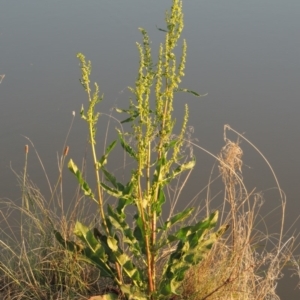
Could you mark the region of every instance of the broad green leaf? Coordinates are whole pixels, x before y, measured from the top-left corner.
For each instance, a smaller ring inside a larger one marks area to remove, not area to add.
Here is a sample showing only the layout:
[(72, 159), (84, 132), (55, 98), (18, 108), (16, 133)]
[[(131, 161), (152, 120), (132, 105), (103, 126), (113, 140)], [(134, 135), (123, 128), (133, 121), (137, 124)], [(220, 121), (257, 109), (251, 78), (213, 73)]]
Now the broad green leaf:
[(124, 186), (120, 183), (117, 180), (115, 176), (114, 176), (110, 173), (104, 168), (102, 168), (102, 170), (105, 176), (106, 180), (113, 184), (114, 187), (118, 189), (118, 191), (122, 191), (124, 190)]
[(107, 237), (103, 235), (99, 236), (99, 240), (95, 237), (94, 232), (79, 222), (76, 222), (74, 230), (74, 234), (82, 240), (88, 247), (86, 250), (86, 256), (90, 259), (95, 260), (95, 258), (102, 260), (100, 261), (106, 263), (109, 259), (113, 264), (115, 261), (114, 257), (111, 254), (111, 250), (108, 244), (108, 239)]
[[(175, 178), (180, 174), (186, 170), (192, 169), (195, 165), (196, 162), (194, 157), (192, 160), (186, 163), (184, 163), (181, 165), (180, 165), (173, 170), (165, 176), (166, 177), (162, 179), (161, 178), (160, 183), (164, 185), (168, 184)], [(158, 180), (158, 175), (157, 177), (158, 171), (160, 169), (157, 169), (154, 174), (154, 180)], [(162, 167), (160, 166), (159, 166), (157, 167)]]
[(106, 148), (105, 153), (100, 159), (98, 163), (98, 164), (100, 168), (106, 164), (107, 163), (107, 159), (110, 153), (114, 148), (117, 142), (118, 141), (114, 141)]
[(207, 254), (220, 235), (224, 233), (228, 227), (223, 225), (216, 233), (208, 233), (216, 224), (218, 216), (218, 212), (214, 212), (207, 218), (195, 224), (196, 225), (187, 226), (181, 229), (173, 236), (167, 237), (176, 240), (176, 238), (180, 240), (175, 251), (171, 254), (163, 272), (163, 279), (159, 287), (159, 291), (164, 295), (176, 294), (186, 271), (192, 266), (199, 263)]
[(83, 257), (82, 255), (83, 260), (87, 262), (96, 266), (101, 272), (102, 276), (114, 278), (116, 276), (116, 272), (113, 268), (109, 266), (109, 263), (114, 263), (115, 261), (114, 256), (111, 255), (111, 251), (107, 244), (107, 237), (100, 234), (97, 239), (94, 234), (94, 232), (84, 225), (79, 222), (77, 222), (74, 229), (74, 233), (79, 239), (85, 243), (87, 247), (83, 251)]
[[(122, 258), (121, 256), (119, 261), (120, 264), (122, 265), (123, 269), (133, 282), (135, 286), (139, 287), (140, 288), (144, 286), (145, 281), (145, 277), (143, 274), (144, 271), (139, 270), (132, 262), (131, 258), (126, 255), (122, 254)], [(121, 264), (121, 260), (123, 263)]]
[(119, 214), (124, 214), (124, 211), (125, 207), (133, 203), (134, 201), (134, 200), (130, 192), (131, 192), (132, 188), (128, 189), (126, 185), (124, 192), (123, 190), (123, 195), (118, 200), (118, 204), (116, 210), (117, 210)]
[(60, 244), (65, 248), (71, 252), (78, 252), (78, 253), (82, 251), (83, 247), (83, 246), (78, 244), (73, 241), (69, 241), (64, 239), (60, 233), (56, 230), (54, 230), (54, 233), (55, 237)]
[(99, 269), (101, 273), (101, 276), (106, 277), (113, 278), (115, 277), (114, 273), (115, 273), (109, 266), (106, 262), (107, 261), (107, 257), (102, 247), (98, 248), (96, 252), (95, 249), (91, 249), (89, 244), (85, 243), (85, 239), (81, 240), (88, 246), (86, 247), (85, 247), (72, 241), (68, 241), (63, 239), (61, 235), (58, 231), (54, 231), (55, 236), (56, 238), (62, 246), (71, 252), (77, 254), (77, 259), (79, 260), (90, 264), (93, 265)]
[(118, 250), (118, 243), (116, 239), (111, 236), (108, 236), (107, 241), (107, 243), (111, 250), (115, 252), (116, 251)]
[(116, 237), (110, 236), (107, 237), (103, 235), (99, 235), (99, 242), (94, 236), (91, 236), (92, 231), (80, 223), (78, 221), (75, 226), (75, 229), (74, 233), (89, 246), (90, 251), (86, 255), (89, 259), (93, 259), (97, 255), (102, 262), (114, 264), (114, 263), (118, 262), (122, 268), (122, 269), (129, 277), (132, 280), (133, 284), (140, 287), (145, 280), (143, 275), (137, 267), (132, 263), (131, 258), (127, 254), (123, 253), (123, 251), (119, 246), (118, 241)]
[(216, 224), (218, 216), (218, 211), (212, 213), (209, 217), (196, 223), (196, 224), (184, 227), (177, 231), (177, 232), (175, 235), (178, 239), (182, 241), (186, 241), (188, 236), (193, 233), (195, 232), (202, 233), (206, 230), (208, 230), (214, 227)]
[(175, 235), (171, 235), (167, 238), (170, 240), (184, 240), (182, 241), (186, 240), (186, 238), (191, 232), (191, 228), (193, 227), (189, 226), (184, 226), (186, 227), (183, 227), (174, 234)]
[(161, 228), (161, 229), (166, 230), (170, 228), (173, 225), (179, 222), (181, 222), (187, 218), (187, 217), (191, 215), (191, 214), (194, 210), (194, 208), (188, 208), (183, 211), (177, 214), (170, 218), (170, 220), (166, 221), (162, 227)]
[(100, 183), (104, 190), (109, 194), (115, 197), (116, 198), (122, 197), (122, 192), (116, 189), (114, 189), (110, 187), (102, 182)]
[(218, 218), (218, 211), (214, 211), (216, 212), (211, 213), (211, 215), (202, 221), (200, 221), (193, 226), (192, 225), (191, 231), (193, 232), (201, 230), (201, 231), (208, 230), (212, 228), (216, 225)]
[(88, 247), (84, 249), (83, 254), (78, 257), (79, 260), (92, 265), (99, 269), (100, 271), (101, 276), (104, 277), (112, 278), (112, 279), (116, 278), (116, 272), (113, 267), (110, 267), (108, 263), (107, 259), (101, 259), (99, 254), (97, 253), (93, 253), (90, 248), (89, 249)]
[(194, 168), (196, 161), (194, 157), (192, 160), (179, 166), (169, 174), (168, 175), (164, 180), (164, 184), (166, 184), (168, 183), (176, 177), (181, 173), (187, 170)]
[(143, 227), (143, 222), (140, 216), (136, 215), (135, 217), (136, 221), (136, 225), (133, 233), (135, 238), (139, 244), (140, 248), (142, 252), (142, 254), (144, 254), (146, 253), (145, 249), (146, 249), (145, 243), (145, 239)]
[(142, 289), (138, 289), (138, 288), (132, 285), (126, 284), (124, 284), (120, 286), (120, 287), (123, 293), (127, 296), (128, 300), (149, 300), (148, 296), (146, 294)]
[[(124, 217), (116, 212), (109, 203), (107, 206), (108, 219), (109, 218), (111, 222), (115, 229), (119, 230), (123, 230), (123, 225), (122, 227), (124, 221)], [(125, 223), (126, 225), (128, 224), (126, 223)]]
[(138, 242), (133, 234), (132, 230), (129, 226), (125, 219), (127, 217), (126, 216), (123, 212), (119, 213), (118, 210), (113, 210), (113, 209), (109, 204), (108, 206), (108, 210), (107, 210), (110, 223), (114, 226), (115, 229), (120, 231), (123, 237), (123, 242), (129, 245), (130, 248), (134, 255), (139, 256), (140, 256), (141, 250)]
[(121, 144), (122, 148), (133, 158), (137, 159), (137, 155), (131, 146), (126, 142), (125, 141), (121, 132), (119, 130), (118, 132), (119, 137)]
[(100, 249), (102, 249), (102, 247), (101, 245), (94, 235), (93, 231), (81, 223), (77, 221), (74, 228), (74, 234), (79, 238), (87, 245), (89, 246), (89, 247), (94, 253)]
[(122, 269), (132, 281), (132, 282), (136, 287), (141, 288), (144, 284), (145, 280), (143, 272), (138, 269), (133, 263), (131, 258), (125, 253), (123, 253), (120, 248), (118, 251), (113, 252), (113, 256), (114, 255), (116, 260), (120, 265)]
[(77, 166), (73, 161), (71, 158), (68, 164), (68, 168), (76, 177), (80, 186), (84, 193), (86, 195), (90, 197), (94, 200), (94, 195), (88, 184), (84, 179), (80, 171)]

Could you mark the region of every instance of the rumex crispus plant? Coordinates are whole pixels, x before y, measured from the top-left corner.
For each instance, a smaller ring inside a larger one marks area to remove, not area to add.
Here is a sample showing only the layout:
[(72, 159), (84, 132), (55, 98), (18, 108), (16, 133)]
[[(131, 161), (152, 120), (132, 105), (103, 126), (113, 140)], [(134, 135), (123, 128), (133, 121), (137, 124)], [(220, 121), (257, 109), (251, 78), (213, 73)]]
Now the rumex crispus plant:
[[(184, 75), (187, 42), (183, 41), (181, 56), (178, 63), (174, 50), (180, 38), (183, 27), (182, 1), (174, 0), (171, 9), (166, 15), (165, 42), (160, 45), (157, 63), (153, 64), (148, 34), (144, 29), (140, 29), (144, 42), (137, 44), (140, 60), (137, 78), (134, 87), (129, 88), (133, 96), (128, 109), (117, 109), (118, 113), (128, 113), (128, 118), (121, 123), (131, 123), (131, 131), (125, 132), (118, 130), (118, 139), (124, 151), (135, 163), (127, 183), (122, 183), (105, 167), (110, 153), (118, 142), (113, 140), (102, 156), (98, 157), (96, 147), (96, 128), (99, 115), (95, 110), (96, 104), (102, 100), (97, 83), (92, 91), (90, 83), (91, 63), (87, 62), (83, 54), (77, 54), (81, 64), (82, 76), (81, 83), (88, 97), (88, 111), (81, 110), (81, 116), (87, 123), (97, 185), (95, 194), (84, 178), (80, 170), (71, 159), (67, 167), (75, 175), (84, 194), (98, 204), (101, 221), (101, 230), (89, 228), (78, 221), (75, 226), (74, 233), (80, 241), (65, 240), (59, 232), (55, 231), (56, 238), (64, 247), (78, 254), (81, 259), (99, 268), (102, 277), (108, 277), (114, 280), (120, 288), (120, 294), (127, 299), (169, 299), (180, 292), (179, 288), (187, 270), (201, 261), (218, 238), (228, 228), (224, 225), (217, 231), (211, 231), (217, 224), (218, 212), (213, 212), (205, 219), (190, 225), (183, 225), (179, 230), (174, 227), (192, 215), (193, 208), (188, 208), (163, 221), (162, 211), (166, 199), (165, 188), (183, 172), (194, 167), (196, 161), (183, 155), (184, 137), (188, 120), (188, 108), (186, 104), (180, 133), (174, 134), (173, 100), (176, 92), (188, 92), (200, 96), (196, 93), (180, 87), (181, 79)], [(174, 248), (160, 272), (157, 269), (157, 262), (161, 252), (172, 244)], [(117, 199), (115, 205), (104, 205), (104, 199), (107, 194)], [(129, 218), (128, 210), (135, 211), (133, 219)], [(128, 141), (128, 135), (135, 141), (132, 145)], [(106, 294), (107, 298), (115, 297), (111, 294)]]

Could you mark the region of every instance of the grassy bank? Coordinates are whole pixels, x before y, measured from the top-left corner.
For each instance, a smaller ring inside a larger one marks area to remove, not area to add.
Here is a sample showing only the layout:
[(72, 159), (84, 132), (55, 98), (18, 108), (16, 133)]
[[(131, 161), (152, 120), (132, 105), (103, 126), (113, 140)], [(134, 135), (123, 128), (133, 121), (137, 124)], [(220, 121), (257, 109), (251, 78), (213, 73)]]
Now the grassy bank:
[[(19, 179), (22, 192), (23, 204), (18, 204), (14, 201), (1, 200), (1, 250), (0, 275), (1, 299), (88, 299), (92, 296), (114, 291), (119, 292), (118, 287), (113, 280), (102, 278), (99, 270), (93, 266), (82, 261), (76, 254), (63, 248), (55, 238), (54, 230), (59, 230), (66, 239), (75, 240), (73, 232), (77, 219), (93, 227), (98, 226), (97, 214), (93, 213), (87, 214), (85, 207), (86, 202), (83, 196), (78, 195), (72, 206), (62, 209), (65, 204), (59, 192), (61, 187), (54, 185), (52, 199), (45, 199), (36, 186), (22, 175)], [(220, 176), (218, 180), (223, 180), (224, 186), (224, 200), (222, 204), (220, 223), (230, 225), (226, 234), (217, 240), (208, 254), (201, 262), (188, 270), (179, 289), (181, 296), (173, 299), (269, 299), (276, 298), (276, 286), (282, 275), (283, 267), (293, 259), (294, 237), (285, 237), (280, 231), (277, 235), (269, 236), (268, 231), (264, 232), (256, 228), (257, 220), (263, 218), (259, 213), (263, 200), (260, 194), (247, 192), (242, 180), (236, 173), (226, 172), (229, 164), (237, 173), (242, 166), (241, 156), (242, 150), (238, 144), (228, 141), (217, 158), (219, 164)], [(158, 270), (162, 269), (166, 260), (174, 249), (166, 247), (157, 261)], [(208, 198), (206, 203), (194, 218), (205, 217), (213, 208)], [(282, 207), (282, 218), (284, 218), (284, 211), (285, 203), (283, 198)], [(185, 178), (181, 178), (181, 182), (185, 183)]]

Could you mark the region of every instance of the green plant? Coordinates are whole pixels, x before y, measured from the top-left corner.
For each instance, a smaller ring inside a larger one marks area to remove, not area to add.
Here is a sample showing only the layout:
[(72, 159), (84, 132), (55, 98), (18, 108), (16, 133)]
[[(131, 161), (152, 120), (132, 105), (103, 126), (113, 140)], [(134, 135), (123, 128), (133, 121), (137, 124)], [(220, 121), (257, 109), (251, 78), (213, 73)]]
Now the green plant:
[[(225, 145), (217, 157), (188, 138), (186, 142), (188, 111), (187, 106), (179, 134), (174, 134), (173, 101), (176, 92), (184, 91), (197, 95), (194, 91), (179, 88), (179, 84), (184, 71), (186, 48), (185, 41), (179, 64), (174, 53), (183, 25), (180, 1), (173, 1), (172, 11), (167, 15), (167, 29), (158, 29), (166, 33), (165, 43), (161, 45), (157, 65), (152, 62), (149, 37), (142, 28), (143, 43), (138, 45), (140, 56), (140, 66), (135, 87), (130, 89), (133, 95), (128, 109), (116, 109), (121, 113), (126, 113), (130, 116), (122, 122), (131, 125), (131, 131), (118, 130), (118, 139), (126, 155), (131, 156), (134, 167), (126, 184), (120, 183), (108, 169), (107, 164), (111, 152), (118, 142), (113, 140), (101, 157), (97, 156), (96, 141), (96, 130), (99, 114), (95, 112), (96, 104), (101, 101), (98, 85), (93, 92), (90, 83), (91, 63), (86, 61), (83, 55), (79, 54), (82, 72), (81, 82), (88, 96), (88, 109), (81, 111), (82, 118), (87, 121), (97, 184), (95, 194), (86, 181), (84, 172), (71, 159), (68, 165), (77, 178), (84, 193), (83, 198), (78, 195), (65, 207), (63, 196), (63, 169), (68, 150), (65, 140), (63, 153), (58, 160), (59, 177), (52, 187), (42, 162), (32, 142), (28, 139), (36, 153), (49, 185), (50, 197), (45, 197), (29, 179), (27, 171), (28, 146), (25, 147), (25, 164), (23, 173), (18, 178), (22, 193), (22, 198), (12, 200), (0, 199), (0, 299), (36, 299), (40, 300), (57, 299), (81, 300), (100, 293), (105, 295), (89, 298), (97, 300), (130, 299), (210, 300), (219, 299), (225, 300), (240, 299), (246, 300), (277, 299), (276, 287), (285, 266), (292, 265), (299, 272), (299, 258), (293, 256), (295, 236), (286, 238), (283, 231), (286, 200), (271, 165), (259, 150), (241, 134), (226, 125), (224, 132)], [(238, 142), (231, 142), (227, 136), (228, 130), (255, 149), (269, 167), (274, 177), (279, 194), (281, 218), (275, 215), (281, 225), (273, 233), (267, 225), (263, 226), (275, 209), (261, 216), (262, 195), (246, 189), (242, 174), (242, 150)], [(195, 164), (195, 160), (185, 155), (183, 148), (190, 144), (215, 158), (219, 165), (218, 175), (212, 173), (206, 188), (207, 192), (204, 205), (197, 201), (202, 211), (188, 208), (172, 216), (173, 209), (179, 195)], [(101, 225), (100, 230), (95, 227), (95, 215), (87, 213), (87, 207), (94, 202), (85, 200), (89, 197), (98, 205)], [(212, 193), (219, 178), (223, 180), (224, 194), (219, 198)], [(165, 219), (164, 203), (173, 199), (170, 218)], [(226, 225), (214, 232), (218, 218), (218, 224), (231, 224), (225, 235)], [(217, 207), (221, 212), (219, 218), (217, 212), (211, 213), (210, 207)], [(18, 220), (17, 228), (11, 224), (11, 216)], [(115, 198), (115, 202), (105, 205), (107, 197)], [(200, 214), (207, 215), (206, 219), (196, 222)], [(188, 176), (181, 180), (185, 170)], [(120, 288), (111, 285), (113, 280)], [(71, 129), (75, 114), (74, 114), (67, 138)], [(170, 190), (176, 191), (171, 196)]]
[[(174, 95), (178, 92), (188, 92), (200, 96), (192, 91), (180, 88), (181, 79), (184, 75), (186, 56), (186, 42), (183, 40), (182, 53), (178, 64), (174, 50), (179, 40), (183, 27), (182, 1), (174, 0), (171, 10), (166, 15), (165, 43), (160, 45), (157, 65), (153, 64), (149, 39), (146, 31), (142, 28), (143, 44), (137, 44), (140, 60), (138, 74), (134, 88), (129, 88), (133, 95), (128, 109), (116, 109), (121, 113), (126, 113), (130, 116), (121, 123), (131, 123), (131, 132), (118, 131), (118, 138), (123, 150), (135, 161), (135, 166), (132, 170), (130, 180), (125, 184), (120, 183), (106, 168), (107, 159), (118, 141), (113, 141), (107, 148), (104, 154), (99, 159), (96, 149), (96, 129), (99, 113), (95, 112), (95, 106), (103, 99), (99, 95), (99, 89), (96, 83), (93, 92), (90, 83), (91, 63), (86, 61), (83, 54), (77, 54), (81, 64), (82, 76), (81, 83), (87, 94), (89, 103), (87, 111), (81, 110), (81, 116), (87, 123), (97, 186), (95, 195), (73, 160), (69, 161), (68, 167), (76, 177), (84, 194), (97, 203), (101, 220), (101, 230), (89, 228), (78, 221), (75, 226), (74, 233), (82, 242), (78, 242), (64, 239), (59, 231), (55, 231), (56, 238), (67, 249), (78, 254), (81, 259), (99, 268), (101, 276), (111, 278), (119, 285), (122, 295), (129, 299), (163, 299), (179, 293), (179, 288), (186, 272), (191, 266), (199, 263), (207, 254), (212, 246), (228, 227), (223, 225), (218, 231), (212, 232), (217, 223), (218, 215), (217, 211), (192, 225), (187, 225), (176, 231), (174, 227), (192, 215), (194, 208), (188, 208), (174, 215), (165, 222), (162, 217), (163, 207), (166, 200), (165, 191), (166, 187), (183, 172), (194, 168), (195, 158), (190, 160), (181, 152), (185, 142), (184, 137), (188, 119), (188, 108), (186, 104), (180, 133), (175, 136), (174, 131), (175, 120), (172, 115)], [(158, 276), (157, 261), (162, 250), (175, 244), (174, 250)], [(105, 210), (104, 199), (106, 193), (116, 199), (115, 207), (109, 204)], [(136, 212), (131, 223), (128, 217), (128, 208)], [(133, 145), (128, 142), (128, 136), (134, 139)]]

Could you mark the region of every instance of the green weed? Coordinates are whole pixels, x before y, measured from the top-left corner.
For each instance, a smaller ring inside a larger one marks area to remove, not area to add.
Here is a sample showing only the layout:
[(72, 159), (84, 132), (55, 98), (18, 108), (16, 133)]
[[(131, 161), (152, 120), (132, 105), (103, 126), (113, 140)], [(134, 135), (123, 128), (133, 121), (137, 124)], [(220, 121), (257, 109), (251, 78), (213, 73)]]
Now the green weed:
[[(174, 99), (181, 91), (200, 96), (195, 92), (180, 86), (185, 68), (187, 43), (183, 39), (181, 55), (177, 58), (175, 48), (181, 42), (180, 38), (183, 28), (182, 1), (173, 0), (170, 12), (166, 12), (166, 29), (159, 29), (165, 33), (165, 41), (159, 47), (157, 62), (153, 62), (149, 37), (145, 30), (140, 28), (143, 43), (137, 43), (140, 63), (134, 87), (129, 88), (132, 95), (127, 109), (118, 108), (116, 112), (128, 114), (116, 130), (116, 139), (111, 141), (102, 155), (98, 155), (96, 130), (100, 114), (95, 108), (103, 100), (96, 82), (93, 87), (90, 82), (91, 62), (86, 60), (84, 54), (78, 54), (81, 68), (81, 83), (87, 95), (87, 109), (82, 108), (80, 114), (87, 125), (96, 187), (92, 186), (87, 180), (83, 169), (70, 158), (68, 168), (77, 179), (82, 196), (77, 193), (72, 208), (65, 210), (62, 189), (62, 177), (68, 150), (66, 144), (59, 160), (59, 177), (53, 188), (48, 179), (51, 196), (47, 201), (27, 177), (27, 165), (28, 145), (25, 149), (25, 165), (23, 174), (19, 178), (22, 191), (22, 202), (20, 206), (10, 201), (2, 201), (7, 210), (3, 218), (2, 224), (8, 223), (8, 216), (11, 211), (18, 212), (21, 221), (18, 234), (14, 228), (2, 229), (0, 273), (0, 296), (5, 299), (85, 299), (98, 293), (99, 299), (222, 299), (268, 299), (277, 298), (275, 288), (283, 267), (292, 256), (294, 238), (283, 240), (285, 201), (279, 185), (282, 213), (281, 231), (276, 238), (265, 235), (255, 228), (261, 199), (257, 193), (247, 191), (242, 178), (242, 150), (237, 142), (230, 141), (226, 136), (226, 131), (233, 131), (239, 138), (251, 143), (229, 126), (225, 126), (225, 144), (219, 156), (206, 152), (214, 157), (219, 166), (219, 175), (215, 176), (222, 179), (225, 191), (222, 205), (214, 210), (208, 196), (204, 208), (200, 211), (191, 206), (166, 218), (164, 214), (167, 202), (172, 202), (171, 213), (196, 162), (195, 158), (185, 153), (185, 148), (192, 145), (196, 148), (203, 149), (186, 138), (188, 119), (188, 108), (186, 104), (179, 131), (175, 131)], [(112, 152), (118, 144), (131, 161), (130, 178), (122, 183), (107, 166)], [(87, 213), (88, 199), (98, 207), (97, 215)], [(269, 241), (273, 247), (256, 250), (261, 241)]]

